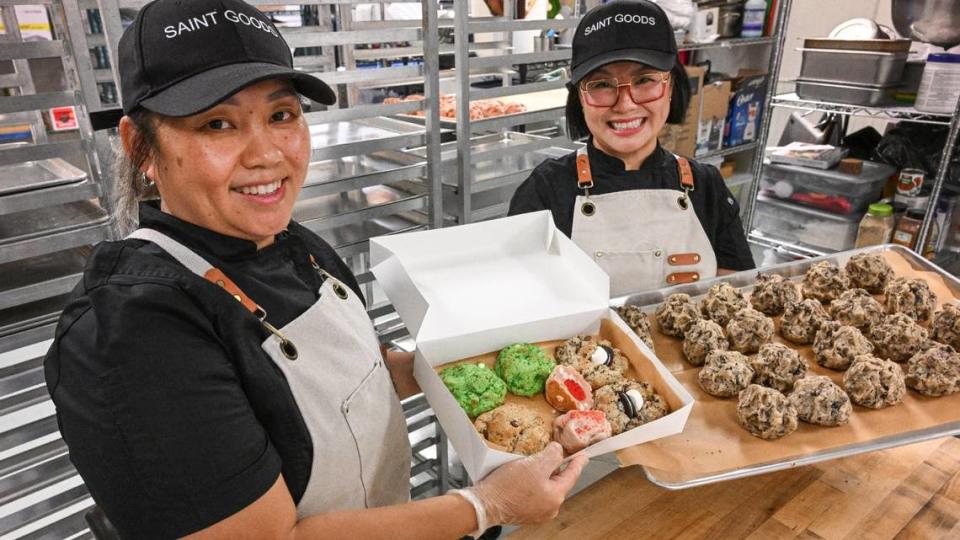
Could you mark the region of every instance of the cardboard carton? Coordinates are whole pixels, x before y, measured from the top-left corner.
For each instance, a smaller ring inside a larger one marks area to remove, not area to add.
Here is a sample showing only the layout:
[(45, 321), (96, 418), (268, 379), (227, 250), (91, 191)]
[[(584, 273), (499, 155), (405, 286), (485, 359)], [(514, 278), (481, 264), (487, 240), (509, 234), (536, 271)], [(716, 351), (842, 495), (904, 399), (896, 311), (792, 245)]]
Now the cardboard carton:
[(701, 97), (701, 108), (698, 125), (696, 148), (696, 154), (699, 156), (711, 151), (718, 150), (723, 146), (723, 134), (730, 101), (731, 87), (731, 81), (725, 80), (703, 85)]
[(374, 238), (370, 241), (372, 271), (417, 342), (414, 375), (473, 480), (478, 480), (504, 463), (523, 457), (493, 448), (478, 434), (472, 423), (439, 378), (436, 368), (475, 356), (493, 354), (511, 343), (562, 340), (583, 333), (611, 335), (627, 354), (635, 370), (671, 404), (671, 414), (601, 442), (581, 451), (591, 457), (681, 432), (694, 402), (690, 396), (655, 356), (609, 307), (609, 277), (584, 253), (554, 225), (550, 212), (544, 211), (462, 226)]
[(742, 71), (738, 78), (734, 80), (724, 135), (724, 146), (728, 147), (742, 144), (756, 140), (759, 133), (764, 100), (767, 89), (767, 74), (748, 74)]
[(705, 69), (697, 66), (686, 66), (685, 68), (690, 82), (691, 96), (689, 104), (683, 123), (678, 125), (674, 124), (666, 124), (658, 136), (661, 146), (675, 154), (686, 157), (694, 157), (696, 150), (696, 144)]

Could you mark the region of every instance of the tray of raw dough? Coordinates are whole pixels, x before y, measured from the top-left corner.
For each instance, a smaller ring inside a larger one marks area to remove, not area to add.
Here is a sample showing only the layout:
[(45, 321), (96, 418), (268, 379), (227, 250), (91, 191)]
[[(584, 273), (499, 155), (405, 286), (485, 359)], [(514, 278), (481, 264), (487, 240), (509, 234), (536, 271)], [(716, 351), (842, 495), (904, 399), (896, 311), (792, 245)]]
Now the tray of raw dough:
[(657, 356), (697, 401), (683, 433), (617, 452), (623, 463), (643, 465), (649, 480), (666, 488), (679, 489), (764, 473), (960, 433), (960, 338), (960, 281), (910, 250), (888, 244), (782, 264), (752, 271), (612, 300), (636, 317), (643, 314), (649, 322)]
[[(517, 116), (522, 114), (560, 108), (565, 105), (567, 97), (567, 89), (550, 90), (513, 95), (508, 97), (473, 101), (470, 106), (470, 121), (477, 121), (495, 118)], [(441, 95), (440, 106), (440, 127), (448, 129), (455, 129), (457, 124), (456, 115), (456, 96), (451, 94)], [(425, 111), (418, 111), (418, 114), (406, 114), (396, 115), (396, 118), (421, 125), (425, 124)], [(423, 100), (423, 95), (412, 95), (404, 98), (390, 98), (385, 103), (397, 102), (405, 100)]]

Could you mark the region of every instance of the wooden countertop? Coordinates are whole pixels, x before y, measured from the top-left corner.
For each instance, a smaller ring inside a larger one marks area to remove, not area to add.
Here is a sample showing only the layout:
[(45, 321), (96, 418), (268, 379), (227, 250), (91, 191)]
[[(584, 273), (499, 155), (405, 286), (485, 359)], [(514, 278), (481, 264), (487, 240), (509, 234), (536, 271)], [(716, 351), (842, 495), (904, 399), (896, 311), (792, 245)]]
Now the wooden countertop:
[(667, 491), (648, 482), (639, 466), (619, 469), (566, 501), (557, 519), (545, 525), (522, 527), (509, 536), (509, 540), (540, 539), (752, 538), (774, 539), (787, 538), (878, 538), (960, 539), (960, 439), (950, 437), (774, 473), (679, 491)]

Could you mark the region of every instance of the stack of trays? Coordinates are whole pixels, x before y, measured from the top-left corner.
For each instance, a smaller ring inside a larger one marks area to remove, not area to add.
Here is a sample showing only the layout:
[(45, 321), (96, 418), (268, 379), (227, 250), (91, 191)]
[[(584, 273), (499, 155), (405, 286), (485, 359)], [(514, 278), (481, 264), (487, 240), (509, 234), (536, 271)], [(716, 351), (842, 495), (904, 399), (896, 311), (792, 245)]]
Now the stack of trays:
[(911, 41), (906, 39), (894, 40), (875, 39), (870, 40), (816, 39), (804, 39), (804, 47), (799, 49), (803, 55), (800, 75), (796, 82), (796, 90), (799, 97), (813, 100), (867, 106), (882, 106), (892, 102), (895, 89), (900, 83), (910, 47)]

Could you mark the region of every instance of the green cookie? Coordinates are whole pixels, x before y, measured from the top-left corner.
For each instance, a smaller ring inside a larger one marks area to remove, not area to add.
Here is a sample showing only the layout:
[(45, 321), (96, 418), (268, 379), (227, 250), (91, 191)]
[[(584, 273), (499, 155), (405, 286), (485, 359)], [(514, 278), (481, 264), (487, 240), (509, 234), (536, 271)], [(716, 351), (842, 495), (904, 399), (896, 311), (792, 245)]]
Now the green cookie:
[(459, 404), (471, 418), (493, 409), (504, 403), (506, 392), (506, 384), (483, 364), (461, 364), (441, 370), (440, 376), (443, 382)]
[(513, 394), (521, 396), (532, 396), (543, 392), (545, 381), (556, 365), (555, 361), (546, 356), (542, 349), (535, 345), (524, 343), (517, 343), (502, 349), (498, 355), (494, 370), (498, 376), (506, 382), (507, 389)]

